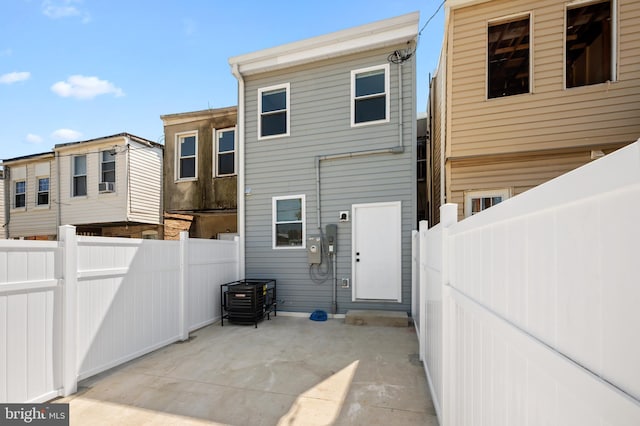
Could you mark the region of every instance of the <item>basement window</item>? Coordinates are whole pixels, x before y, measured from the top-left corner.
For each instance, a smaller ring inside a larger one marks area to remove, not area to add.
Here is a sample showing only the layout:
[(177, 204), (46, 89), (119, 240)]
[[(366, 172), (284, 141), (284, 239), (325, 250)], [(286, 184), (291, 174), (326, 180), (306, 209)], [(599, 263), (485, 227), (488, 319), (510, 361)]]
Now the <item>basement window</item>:
[(469, 191), (465, 193), (464, 203), (465, 217), (469, 217), (500, 203), (510, 197), (510, 189), (495, 189), (497, 190), (477, 191)]
[(526, 16), (491, 22), (488, 27), (488, 98), (495, 98), (520, 94), (530, 93), (530, 14)]
[(272, 202), (273, 232), (273, 249), (305, 248), (305, 195), (296, 195), (294, 196), (289, 196), (273, 197)]
[(611, 1), (598, 1), (567, 8), (566, 19), (566, 44), (565, 48), (566, 64), (566, 87), (570, 88), (601, 83), (613, 80), (612, 45), (612, 6)]

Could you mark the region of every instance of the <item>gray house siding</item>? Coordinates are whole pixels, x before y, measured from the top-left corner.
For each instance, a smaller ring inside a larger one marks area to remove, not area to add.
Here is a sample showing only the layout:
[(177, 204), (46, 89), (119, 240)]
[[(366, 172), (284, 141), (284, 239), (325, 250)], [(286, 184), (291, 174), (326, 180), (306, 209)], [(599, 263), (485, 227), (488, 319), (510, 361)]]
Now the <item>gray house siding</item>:
[[(399, 143), (399, 115), (398, 66), (390, 63), (390, 121), (386, 123), (351, 128), (350, 107), (351, 70), (386, 64), (389, 53), (406, 46), (400, 45), (295, 67), (289, 69), (245, 77), (245, 185), (252, 190), (246, 197), (246, 242), (245, 250), (246, 276), (250, 278), (263, 277), (276, 278), (278, 286), (279, 309), (297, 312), (310, 312), (316, 309), (331, 310), (333, 281), (331, 277), (321, 285), (310, 280), (306, 249), (272, 249), (272, 197), (304, 194), (306, 199), (306, 236), (318, 235), (317, 214), (315, 156), (394, 147)], [(338, 224), (337, 278), (351, 278), (351, 252), (352, 222), (339, 222), (339, 212), (352, 209), (352, 204), (402, 201), (402, 302), (352, 302), (352, 288), (338, 288), (338, 314), (350, 309), (374, 309), (411, 311), (411, 230), (416, 227), (415, 160), (415, 62), (411, 60), (402, 65), (403, 95), (403, 127), (404, 152), (399, 154), (389, 153), (321, 161), (321, 225)], [(290, 136), (264, 140), (257, 140), (257, 110), (258, 88), (290, 83)]]

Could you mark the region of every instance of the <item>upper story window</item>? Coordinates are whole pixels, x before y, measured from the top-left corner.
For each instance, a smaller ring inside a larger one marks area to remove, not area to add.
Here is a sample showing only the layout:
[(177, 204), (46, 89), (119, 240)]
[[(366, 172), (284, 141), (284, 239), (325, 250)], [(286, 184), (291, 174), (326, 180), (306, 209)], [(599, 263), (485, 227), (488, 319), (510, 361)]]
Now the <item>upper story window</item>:
[(389, 64), (377, 66), (351, 71), (351, 124), (352, 126), (389, 121), (389, 106), (390, 102), (389, 95)]
[(116, 153), (115, 149), (110, 149), (112, 150), (101, 151), (101, 171), (100, 182), (104, 183), (108, 182), (111, 183), (115, 183), (116, 179), (115, 162), (116, 157)]
[(488, 56), (488, 98), (495, 98), (526, 93), (530, 93), (530, 45), (531, 17), (528, 15), (491, 22), (488, 26), (488, 44), (487, 48)]
[(226, 176), (235, 174), (235, 128), (230, 129), (225, 129), (216, 131), (216, 138), (214, 159), (215, 163), (214, 169), (216, 176)]
[(273, 249), (294, 248), (305, 248), (305, 195), (296, 195), (294, 196), (289, 196), (273, 197), (272, 202), (273, 232)]
[(16, 181), (15, 183), (14, 204), (14, 208), (26, 208), (26, 183), (25, 179), (20, 181)]
[(73, 156), (73, 172), (72, 193), (74, 197), (79, 196), (87, 196), (87, 176), (86, 159), (86, 155)]
[(289, 136), (290, 112), (290, 83), (258, 89), (258, 139), (265, 139), (273, 137), (285, 136)]
[(613, 79), (612, 42), (613, 38), (612, 29), (612, 3), (610, 0), (585, 3), (568, 7), (566, 15), (566, 44), (565, 48), (566, 64), (566, 88), (602, 83)]
[(197, 175), (197, 132), (189, 132), (191, 133), (178, 134), (176, 138), (177, 168), (177, 172), (176, 176), (177, 180), (191, 180), (196, 179)]
[(50, 183), (49, 177), (38, 178), (38, 188), (36, 204), (39, 206), (44, 206), (49, 204), (49, 181)]

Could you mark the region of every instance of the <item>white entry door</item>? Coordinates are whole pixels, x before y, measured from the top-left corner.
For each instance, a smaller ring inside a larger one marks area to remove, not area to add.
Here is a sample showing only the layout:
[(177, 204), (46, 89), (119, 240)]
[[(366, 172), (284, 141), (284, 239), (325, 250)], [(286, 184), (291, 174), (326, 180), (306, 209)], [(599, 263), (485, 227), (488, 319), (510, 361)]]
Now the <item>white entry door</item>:
[(372, 300), (395, 301), (401, 302), (401, 202), (389, 202), (385, 203), (362, 204), (353, 205), (352, 210), (353, 225), (352, 230), (352, 242), (353, 300)]

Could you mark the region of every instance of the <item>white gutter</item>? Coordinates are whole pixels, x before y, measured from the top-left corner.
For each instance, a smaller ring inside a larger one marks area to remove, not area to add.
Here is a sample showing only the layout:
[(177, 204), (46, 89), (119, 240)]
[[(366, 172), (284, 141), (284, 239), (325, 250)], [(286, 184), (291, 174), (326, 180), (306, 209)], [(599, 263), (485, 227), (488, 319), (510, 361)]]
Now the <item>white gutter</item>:
[(244, 146), (245, 142), (244, 127), (244, 79), (238, 68), (238, 63), (232, 64), (232, 73), (238, 81), (238, 101), (237, 114), (238, 144), (237, 148), (238, 162), (237, 187), (237, 229), (239, 237), (239, 278), (245, 277), (245, 197), (245, 165)]

